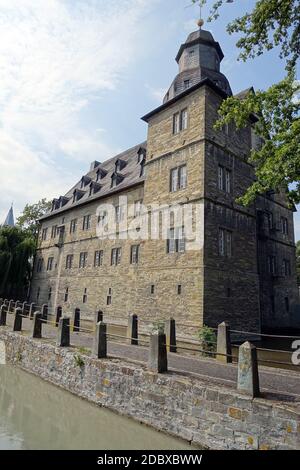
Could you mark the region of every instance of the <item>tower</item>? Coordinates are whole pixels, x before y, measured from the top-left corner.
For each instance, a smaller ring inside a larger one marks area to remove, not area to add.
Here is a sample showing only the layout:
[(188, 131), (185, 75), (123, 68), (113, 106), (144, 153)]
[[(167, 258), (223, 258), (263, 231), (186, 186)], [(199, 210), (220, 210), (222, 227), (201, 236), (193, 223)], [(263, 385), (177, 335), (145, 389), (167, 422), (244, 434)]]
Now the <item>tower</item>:
[(218, 42), (215, 41), (211, 32), (200, 29), (189, 35), (185, 43), (181, 45), (176, 58), (179, 68), (179, 72), (172, 83), (164, 98), (164, 104), (184, 91), (198, 84), (204, 79), (208, 79), (222, 90), (228, 95), (232, 94), (231, 88), (227, 79), (220, 71), (220, 64), (224, 57), (222, 50)]
[(13, 205), (12, 204), (9, 210), (5, 220), (3, 224), (3, 226), (7, 226), (14, 227), (15, 223), (14, 222)]

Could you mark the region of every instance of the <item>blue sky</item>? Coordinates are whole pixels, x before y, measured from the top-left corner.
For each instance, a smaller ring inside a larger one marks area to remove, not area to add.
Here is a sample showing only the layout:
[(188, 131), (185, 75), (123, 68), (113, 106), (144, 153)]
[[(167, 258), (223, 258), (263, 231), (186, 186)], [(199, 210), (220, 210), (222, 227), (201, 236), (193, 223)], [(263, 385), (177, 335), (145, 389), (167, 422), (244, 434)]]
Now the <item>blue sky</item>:
[[(198, 8), (190, 5), (190, 0), (0, 0), (0, 106), (0, 178), (1, 184), (0, 221), (3, 220), (12, 200), (17, 215), (27, 202), (32, 203), (43, 197), (52, 198), (64, 194), (88, 169), (92, 160), (103, 161), (117, 153), (146, 139), (147, 125), (139, 118), (160, 104), (163, 95), (177, 72), (175, 57), (180, 45), (196, 27), (195, 22), (199, 14)], [(235, 93), (252, 85), (256, 89), (267, 87), (284, 77), (284, 68), (276, 50), (246, 63), (237, 61), (236, 36), (228, 36), (225, 24), (252, 7), (256, 0), (237, 0), (223, 8), (221, 16), (216, 22), (204, 25), (220, 43), (225, 56), (221, 66)], [(296, 238), (300, 239), (300, 217), (295, 215)]]

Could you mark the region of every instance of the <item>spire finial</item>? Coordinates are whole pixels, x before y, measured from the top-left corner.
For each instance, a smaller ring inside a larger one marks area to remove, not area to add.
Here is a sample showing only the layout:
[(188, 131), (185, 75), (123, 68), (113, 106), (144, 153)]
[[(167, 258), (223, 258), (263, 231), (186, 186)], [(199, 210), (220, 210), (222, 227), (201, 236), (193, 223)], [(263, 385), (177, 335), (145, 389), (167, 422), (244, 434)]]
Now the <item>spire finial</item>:
[(200, 15), (198, 21), (197, 19), (197, 24), (199, 27), (201, 31), (202, 26), (204, 25), (204, 21), (202, 17), (203, 0), (199, 0)]

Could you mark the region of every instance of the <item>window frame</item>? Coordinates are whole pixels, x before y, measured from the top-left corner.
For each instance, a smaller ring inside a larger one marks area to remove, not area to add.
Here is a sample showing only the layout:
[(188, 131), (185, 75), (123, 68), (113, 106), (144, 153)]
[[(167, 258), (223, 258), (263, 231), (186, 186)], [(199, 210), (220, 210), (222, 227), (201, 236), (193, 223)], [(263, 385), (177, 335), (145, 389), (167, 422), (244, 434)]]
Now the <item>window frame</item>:
[(140, 245), (138, 244), (134, 244), (136, 245), (131, 245), (130, 254), (130, 264), (132, 265), (136, 265), (139, 263)]
[(87, 231), (91, 229), (91, 216), (92, 215), (88, 214), (84, 216), (83, 215), (83, 220), (82, 229), (83, 231)]
[(103, 250), (96, 250), (94, 253), (94, 267), (99, 267), (103, 266), (103, 257), (104, 253)]
[(79, 269), (83, 269), (86, 268), (87, 264), (88, 254), (88, 252), (80, 252), (79, 257)]
[(66, 257), (66, 262), (65, 269), (72, 269), (73, 265), (74, 255), (72, 254), (67, 254)]

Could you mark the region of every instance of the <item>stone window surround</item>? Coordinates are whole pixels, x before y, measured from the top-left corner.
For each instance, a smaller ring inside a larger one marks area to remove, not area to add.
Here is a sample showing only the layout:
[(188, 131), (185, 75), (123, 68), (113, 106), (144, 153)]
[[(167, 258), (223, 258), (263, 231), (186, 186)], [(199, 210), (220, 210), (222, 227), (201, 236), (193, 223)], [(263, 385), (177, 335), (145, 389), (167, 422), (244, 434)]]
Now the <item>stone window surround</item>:
[(232, 170), (224, 166), (219, 164), (218, 167), (218, 189), (229, 194), (232, 192)]
[[(175, 192), (186, 189), (187, 187), (187, 165), (188, 164), (184, 163), (180, 165), (170, 169), (170, 182), (169, 184), (170, 188), (170, 192)], [(174, 187), (174, 181), (176, 181), (175, 188)], [(172, 178), (175, 174), (176, 178)], [(185, 170), (183, 173), (183, 169)]]
[(104, 250), (96, 250), (94, 254), (94, 267), (99, 267), (103, 265)]
[(91, 216), (90, 214), (83, 216), (82, 230), (85, 231), (89, 230), (91, 227)]
[(189, 122), (188, 115), (188, 108), (186, 107), (181, 110), (173, 114), (173, 118), (172, 122), (173, 128), (173, 135), (176, 135), (183, 131), (188, 129), (188, 120)]
[(116, 266), (120, 264), (121, 263), (122, 249), (121, 247), (114, 247), (116, 248), (112, 248), (111, 253), (111, 266)]
[(77, 229), (77, 223), (78, 219), (76, 217), (74, 220), (73, 218), (70, 222), (70, 234), (73, 233), (75, 233)]
[(233, 257), (232, 256), (232, 242), (233, 234), (232, 230), (228, 230), (228, 229), (223, 227), (219, 227), (218, 234), (218, 250), (219, 256), (229, 258)]
[(140, 245), (138, 244), (134, 244), (136, 245), (131, 245), (130, 250), (130, 264), (135, 265), (139, 263), (139, 259)]
[(71, 269), (73, 267), (73, 263), (74, 255), (72, 254), (68, 254), (66, 257), (66, 269)]
[(87, 265), (88, 252), (81, 252), (79, 256), (79, 268), (81, 269), (86, 267)]
[(48, 227), (44, 228), (43, 227), (42, 234), (42, 241), (46, 241), (47, 239), (48, 231)]
[(170, 227), (168, 231), (167, 247), (166, 252), (167, 250), (167, 254), (184, 253), (185, 253), (185, 241), (184, 230), (184, 226), (180, 226), (182, 227)]
[(54, 258), (55, 257), (52, 256), (48, 257), (47, 264), (47, 271), (52, 271), (53, 267)]

